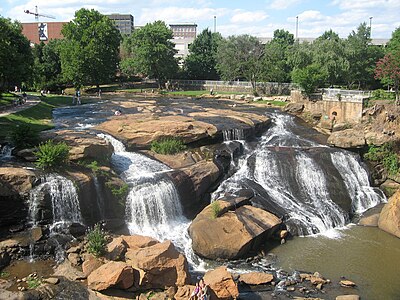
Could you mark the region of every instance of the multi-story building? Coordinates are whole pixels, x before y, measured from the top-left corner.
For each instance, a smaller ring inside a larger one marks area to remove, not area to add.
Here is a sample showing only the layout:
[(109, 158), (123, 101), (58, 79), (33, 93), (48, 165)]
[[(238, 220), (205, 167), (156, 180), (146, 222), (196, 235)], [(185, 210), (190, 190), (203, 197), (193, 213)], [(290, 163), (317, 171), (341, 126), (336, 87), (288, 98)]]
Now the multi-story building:
[(27, 38), (31, 43), (31, 45), (35, 44), (39, 44), (41, 42), (47, 43), (50, 39), (62, 39), (63, 35), (61, 34), (61, 30), (64, 24), (68, 22), (35, 22), (33, 23), (22, 23), (22, 32)]
[(195, 24), (170, 24), (169, 26), (173, 33), (173, 43), (175, 43), (175, 48), (178, 52), (175, 57), (181, 58), (185, 58), (189, 53), (189, 45), (193, 42), (196, 37), (197, 25)]
[(111, 14), (106, 16), (110, 18), (110, 19), (114, 21), (117, 28), (120, 31), (121, 35), (131, 35), (134, 29), (134, 17), (130, 14)]

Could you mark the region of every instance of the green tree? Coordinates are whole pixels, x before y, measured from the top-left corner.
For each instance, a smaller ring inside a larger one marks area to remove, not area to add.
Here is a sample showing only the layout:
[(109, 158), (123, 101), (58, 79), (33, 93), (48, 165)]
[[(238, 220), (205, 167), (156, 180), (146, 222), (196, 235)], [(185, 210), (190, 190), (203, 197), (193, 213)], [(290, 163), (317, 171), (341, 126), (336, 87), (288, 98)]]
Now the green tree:
[(121, 63), (121, 69), (125, 75), (133, 75), (141, 73), (142, 74), (157, 79), (160, 89), (163, 81), (175, 75), (178, 69), (177, 61), (174, 57), (176, 51), (172, 42), (173, 34), (163, 21), (157, 21), (148, 24), (137, 30), (129, 37), (124, 40), (123, 47), (126, 56)]
[(348, 83), (349, 86), (357, 82), (359, 88), (371, 83), (373, 79), (374, 70), (376, 61), (383, 56), (383, 50), (379, 47), (371, 46), (370, 29), (365, 23), (360, 24), (356, 32), (352, 31), (348, 37), (345, 44), (345, 53), (346, 57), (349, 62)]
[(377, 62), (375, 72), (375, 76), (377, 79), (381, 79), (383, 83), (388, 84), (392, 84), (394, 88), (396, 97), (396, 104), (400, 104), (399, 94), (400, 74), (400, 51), (395, 52), (391, 53), (390, 52)]
[(265, 81), (288, 82), (290, 78), (291, 67), (288, 61), (289, 51), (290, 47), (294, 44), (294, 35), (282, 29), (274, 30), (274, 36), (272, 40), (265, 45), (264, 52), (264, 57), (263, 61), (264, 67), (262, 76)]
[(46, 44), (42, 43), (35, 45), (33, 50), (34, 58), (34, 87), (37, 89), (54, 89), (59, 88), (63, 83), (63, 79), (61, 73), (61, 61), (60, 52), (63, 40), (57, 39), (52, 39)]
[(222, 41), (222, 36), (218, 33), (213, 33), (208, 29), (204, 29), (196, 38), (193, 42), (189, 47), (190, 52), (185, 61), (184, 68), (187, 74), (188, 78), (193, 79), (207, 79), (214, 80), (219, 78), (216, 68), (216, 56), (218, 45)]
[(0, 17), (0, 91), (3, 91), (14, 85), (21, 85), (21, 83), (29, 80), (32, 74), (33, 57), (29, 41), (22, 33), (22, 28), (21, 24), (17, 22), (13, 22), (9, 19)]
[(400, 27), (399, 27), (392, 32), (392, 36), (386, 47), (387, 52), (393, 53), (396, 52), (400, 52)]
[(222, 42), (220, 44), (217, 51), (217, 65), (216, 67), (221, 76), (225, 80), (233, 80), (243, 78), (251, 82), (254, 93), (256, 89), (256, 83), (263, 71), (263, 64), (262, 59), (264, 52), (263, 46), (260, 42), (258, 38), (248, 35), (240, 35), (238, 36), (230, 36)]
[(73, 84), (78, 88), (83, 85), (99, 85), (108, 81), (115, 76), (119, 59), (119, 48), (121, 36), (112, 21), (107, 17), (94, 10), (89, 10), (83, 8), (75, 13), (75, 18), (63, 27), (62, 32), (66, 41), (62, 44), (61, 51), (61, 61), (62, 73), (65, 79)]
[(321, 66), (323, 73), (327, 74), (327, 80), (330, 85), (345, 83), (347, 78), (350, 66), (348, 61), (345, 55), (345, 43), (339, 38), (338, 34), (331, 30), (324, 32), (323, 35), (316, 39), (312, 45), (313, 53), (313, 62)]
[(314, 63), (302, 68), (295, 68), (292, 73), (292, 78), (293, 82), (297, 83), (303, 90), (306, 95), (310, 95), (316, 90), (318, 86), (320, 86), (325, 82), (327, 77), (327, 73), (323, 70), (319, 64)]

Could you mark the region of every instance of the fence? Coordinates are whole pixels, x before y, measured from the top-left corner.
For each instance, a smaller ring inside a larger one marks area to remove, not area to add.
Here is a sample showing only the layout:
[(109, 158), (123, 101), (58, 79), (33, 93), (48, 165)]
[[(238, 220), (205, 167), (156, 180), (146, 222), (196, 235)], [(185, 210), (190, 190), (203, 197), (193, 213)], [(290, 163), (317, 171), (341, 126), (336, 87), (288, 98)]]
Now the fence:
[(364, 99), (371, 97), (371, 92), (369, 91), (355, 90), (348, 90), (329, 88), (327, 89), (323, 89), (322, 92), (322, 96), (324, 100), (335, 101), (357, 102), (363, 102)]
[[(210, 90), (228, 92), (253, 93), (253, 88), (251, 82), (245, 81), (222, 81), (200, 80), (172, 80), (173, 85), (183, 89)], [(264, 82), (256, 82), (256, 91), (261, 94), (282, 95), (289, 95), (291, 90), (295, 88), (294, 84), (288, 83)]]

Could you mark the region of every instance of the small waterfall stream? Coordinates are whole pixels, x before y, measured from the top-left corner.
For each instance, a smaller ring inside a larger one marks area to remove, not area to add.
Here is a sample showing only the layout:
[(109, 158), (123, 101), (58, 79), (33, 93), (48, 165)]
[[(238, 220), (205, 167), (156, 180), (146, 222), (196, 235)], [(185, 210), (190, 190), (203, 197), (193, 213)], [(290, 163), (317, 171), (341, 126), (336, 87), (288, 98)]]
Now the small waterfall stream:
[(235, 129), (227, 129), (222, 131), (223, 135), (223, 140), (226, 141), (241, 140), (245, 140), (245, 132), (243, 129), (237, 128), (233, 128)]
[(6, 144), (2, 146), (0, 153), (0, 161), (3, 160), (8, 160), (12, 158), (12, 150), (15, 148), (10, 146)]
[(193, 252), (191, 246), (191, 241), (187, 231), (190, 221), (183, 216), (179, 195), (172, 181), (166, 177), (164, 173), (172, 170), (168, 166), (149, 158), (141, 154), (127, 151), (122, 143), (109, 135), (103, 134), (98, 135), (110, 142), (114, 148), (114, 153), (112, 156), (112, 164), (114, 168), (120, 175), (130, 185), (130, 190), (126, 200), (126, 219), (129, 230), (131, 234), (138, 234), (152, 237), (161, 241), (166, 240), (171, 240), (177, 248), (183, 251), (191, 266), (199, 267), (201, 261)]
[(295, 133), (299, 126), (294, 123), (294, 116), (275, 112), (270, 115), (273, 120), (273, 125), (263, 136), (254, 151), (248, 152), (236, 173), (222, 183), (212, 197), (213, 201), (227, 192), (234, 194), (245, 187), (253, 190), (255, 194), (253, 205), (264, 208), (276, 214), (284, 219), (290, 232), (300, 235), (307, 235), (319, 233), (329, 234), (331, 228), (342, 227), (350, 220), (346, 204), (351, 203), (352, 211), (361, 212), (386, 200), (381, 191), (369, 186), (368, 175), (366, 171), (357, 160), (354, 154), (343, 150), (327, 147), (300, 136)]

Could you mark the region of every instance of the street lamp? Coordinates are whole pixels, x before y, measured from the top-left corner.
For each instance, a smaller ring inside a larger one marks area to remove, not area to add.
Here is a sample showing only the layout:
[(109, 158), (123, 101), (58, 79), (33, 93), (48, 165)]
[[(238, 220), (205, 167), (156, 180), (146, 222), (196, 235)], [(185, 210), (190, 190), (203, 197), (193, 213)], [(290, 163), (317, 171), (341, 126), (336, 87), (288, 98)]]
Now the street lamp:
[(214, 33), (216, 33), (216, 16), (214, 16)]
[(298, 16), (296, 16), (296, 39), (298, 42)]
[(370, 25), (369, 23), (370, 33), (370, 38), (372, 38), (372, 17), (373, 19), (372, 15), (370, 18), (369, 16)]

